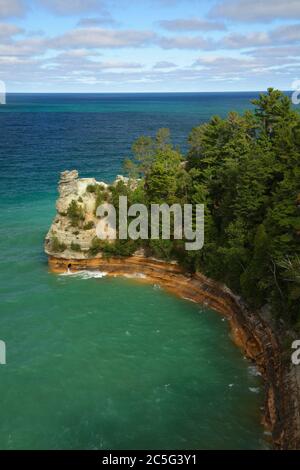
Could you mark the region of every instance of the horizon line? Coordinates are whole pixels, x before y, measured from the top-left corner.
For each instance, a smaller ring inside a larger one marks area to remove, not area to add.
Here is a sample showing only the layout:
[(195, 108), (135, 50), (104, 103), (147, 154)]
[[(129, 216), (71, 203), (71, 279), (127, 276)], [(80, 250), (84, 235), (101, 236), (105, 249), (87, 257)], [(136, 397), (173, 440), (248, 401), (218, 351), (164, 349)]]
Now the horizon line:
[(183, 94), (216, 93), (250, 93), (254, 92), (259, 93), (267, 92), (269, 88), (272, 88), (287, 93), (293, 92), (295, 90), (284, 90), (276, 87), (268, 87), (268, 88), (259, 90), (258, 89), (248, 90), (234, 90), (212, 91), (135, 91), (123, 91), (117, 92), (97, 91), (76, 91), (72, 92), (56, 91), (43, 91), (39, 92), (29, 91), (7, 92), (6, 95), (14, 95), (29, 94), (33, 95), (50, 94), (87, 94), (85, 95), (92, 94), (127, 94)]

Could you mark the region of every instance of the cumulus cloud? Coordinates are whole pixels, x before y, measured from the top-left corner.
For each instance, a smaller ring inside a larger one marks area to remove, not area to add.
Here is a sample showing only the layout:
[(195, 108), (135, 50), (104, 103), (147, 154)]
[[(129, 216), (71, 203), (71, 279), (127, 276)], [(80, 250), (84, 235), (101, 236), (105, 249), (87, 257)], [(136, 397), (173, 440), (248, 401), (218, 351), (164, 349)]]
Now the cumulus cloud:
[(25, 4), (23, 0), (0, 0), (0, 18), (19, 17), (23, 16), (25, 14), (26, 10)]
[(106, 12), (106, 8), (104, 2), (101, 0), (35, 0), (40, 4), (56, 14), (69, 16), (86, 13), (97, 12)]
[(0, 23), (0, 37), (1, 41), (6, 41), (11, 39), (11, 37), (12, 37), (23, 32), (23, 29), (12, 24), (10, 24)]
[(282, 43), (291, 44), (300, 42), (300, 23), (298, 24), (288, 25), (279, 27), (270, 32), (271, 40), (275, 43)]
[(70, 71), (83, 73), (92, 72), (103, 70), (119, 70), (140, 69), (144, 66), (137, 62), (114, 60), (107, 60), (105, 61), (101, 60), (101, 54), (91, 53), (91, 51), (86, 49), (78, 49), (61, 53), (49, 61), (44, 61), (44, 67), (55, 69), (59, 69), (62, 71)]
[(167, 61), (159, 61), (153, 65), (153, 69), (167, 69), (177, 67), (177, 65), (175, 63)]
[(210, 49), (214, 47), (214, 42), (206, 39), (201, 36), (176, 36), (168, 37), (160, 37), (157, 39), (157, 43), (161, 48), (166, 49), (189, 49), (193, 50), (202, 49)]
[(229, 20), (248, 22), (270, 22), (279, 19), (300, 19), (300, 0), (290, 0), (286, 1), (280, 0), (224, 0), (212, 8), (208, 17), (214, 18), (231, 19)]
[(225, 73), (226, 72), (231, 73), (231, 74), (236, 72), (241, 73), (243, 69), (248, 69), (258, 64), (251, 58), (245, 59), (241, 59), (229, 57), (209, 56), (204, 57), (200, 57), (194, 62), (193, 66), (199, 66), (207, 70), (212, 70)]
[(21, 41), (15, 41), (3, 42), (0, 45), (0, 56), (7, 57), (20, 57), (22, 56), (33, 57), (37, 55), (42, 55), (45, 51), (45, 44), (43, 39), (35, 38), (29, 38)]
[(140, 47), (150, 42), (155, 37), (154, 33), (147, 31), (125, 30), (118, 30), (97, 28), (81, 29), (75, 29), (55, 38), (49, 42), (50, 47), (55, 48), (80, 48), (84, 47), (93, 49), (100, 48), (111, 48), (134, 47)]
[[(63, 84), (72, 85), (76, 82), (90, 86), (113, 84), (117, 87), (124, 83), (138, 84), (159, 83), (168, 90), (167, 84), (173, 81), (198, 84), (201, 80), (233, 82), (243, 80), (248, 84), (259, 76), (268, 84), (274, 84), (274, 77), (284, 77), (292, 81), (300, 72), (300, 22), (278, 22), (272, 30), (269, 26), (265, 32), (262, 28), (248, 26), (244, 31), (235, 27), (234, 22), (227, 22), (230, 32), (219, 33), (226, 30), (224, 24), (215, 16), (208, 21), (196, 17), (160, 21), (159, 25), (168, 32), (160, 33), (146, 30), (139, 26), (126, 29), (115, 27), (116, 22), (106, 10), (103, 1), (85, 0), (64, 1), (54, 0), (31, 0), (31, 3), (39, 4), (56, 14), (74, 16), (73, 21), (80, 19), (76, 28), (69, 30), (64, 29), (55, 35), (49, 36), (51, 30), (46, 29), (44, 37), (39, 37), (5, 20), (0, 21), (0, 79), (19, 80), (22, 88), (23, 83), (48, 83), (54, 86)], [(227, 7), (226, 19), (237, 20), (229, 7), (234, 4), (242, 5), (238, 13), (244, 15), (241, 9), (251, 4), (246, 0), (218, 0), (219, 9)], [(0, 1), (0, 16), (11, 14), (14, 5), (22, 5), (21, 0)], [(263, 17), (262, 9), (254, 10), (258, 0), (252, 0), (251, 5), (251, 12), (244, 17), (253, 21)], [(150, 47), (146, 66), (135, 60), (139, 53), (134, 49)], [(272, 0), (272, 15), (276, 10), (277, 0)], [(217, 15), (217, 6), (210, 14)], [(168, 50), (176, 50), (177, 55), (171, 54)], [(291, 12), (290, 3), (285, 7)], [(132, 47), (133, 51), (123, 49)], [(266, 0), (260, 5), (271, 2)], [(191, 51), (182, 53), (178, 50)]]
[(255, 49), (251, 49), (243, 52), (243, 54), (248, 55), (253, 57), (257, 57), (265, 59), (265, 60), (269, 58), (274, 61), (277, 59), (288, 58), (298, 58), (300, 55), (300, 46), (279, 46), (275, 47), (269, 47), (265, 48), (265, 47)]
[(170, 31), (176, 32), (197, 31), (208, 31), (221, 30), (225, 30), (226, 28), (225, 24), (220, 22), (214, 22), (206, 20), (194, 18), (186, 19), (163, 20), (158, 23), (164, 29)]
[(78, 23), (78, 26), (86, 28), (87, 27), (92, 27), (104, 25), (112, 25), (116, 24), (116, 22), (110, 14), (106, 14), (99, 17), (81, 18)]
[(252, 47), (263, 46), (270, 45), (271, 41), (269, 34), (264, 32), (254, 32), (256, 33), (242, 34), (237, 34), (233, 33), (226, 36), (219, 42), (218, 47), (222, 48), (235, 49), (240, 49)]

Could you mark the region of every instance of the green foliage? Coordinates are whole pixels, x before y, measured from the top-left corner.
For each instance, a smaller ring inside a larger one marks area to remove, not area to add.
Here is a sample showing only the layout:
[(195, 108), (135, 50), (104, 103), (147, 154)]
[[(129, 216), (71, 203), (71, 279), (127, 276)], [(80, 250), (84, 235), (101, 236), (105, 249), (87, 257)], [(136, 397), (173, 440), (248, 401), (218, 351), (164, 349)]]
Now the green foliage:
[(76, 227), (79, 225), (80, 221), (84, 220), (84, 211), (82, 207), (74, 200), (72, 200), (67, 210), (67, 215), (71, 221), (71, 226)]
[(61, 252), (65, 251), (67, 247), (66, 244), (59, 242), (58, 238), (55, 236), (53, 236), (51, 240), (51, 245), (52, 251), (57, 252)]
[(84, 223), (83, 229), (85, 230), (89, 230), (94, 228), (95, 226), (94, 222), (92, 221), (87, 222), (85, 225)]
[(95, 184), (91, 185), (93, 184), (89, 184), (86, 189), (88, 193), (95, 193), (97, 188), (97, 185)]
[(116, 256), (127, 257), (133, 255), (135, 251), (139, 248), (139, 242), (128, 239), (129, 240), (118, 240), (118, 239), (113, 243), (111, 243), (104, 241), (102, 245), (102, 251), (105, 257)]
[(269, 303), (275, 317), (281, 317), (289, 324), (300, 328), (300, 171), (300, 115), (292, 107), (289, 98), (277, 90), (270, 89), (253, 102), (255, 109), (242, 115), (232, 112), (225, 120), (215, 115), (210, 121), (193, 129), (189, 137), (189, 148), (186, 165), (180, 151), (172, 146), (168, 129), (160, 129), (155, 137), (143, 136), (132, 145), (133, 159), (126, 161), (125, 165), (130, 178), (142, 177), (135, 190), (121, 182), (111, 188), (110, 202), (118, 208), (119, 195), (127, 195), (129, 204), (142, 203), (149, 205), (155, 203), (205, 204), (205, 241), (203, 249), (197, 252), (187, 252), (184, 248), (184, 240), (154, 240), (138, 242), (118, 241), (114, 245), (94, 239), (90, 252), (96, 253), (102, 250), (107, 256), (121, 255), (129, 256), (141, 245), (150, 255), (169, 260), (176, 259), (189, 271), (200, 270), (210, 276), (225, 283), (241, 296), (255, 309)]
[(95, 205), (94, 214), (96, 215), (97, 208), (107, 200), (109, 195), (108, 194), (108, 193), (104, 187), (100, 185), (90, 185), (87, 187), (87, 191), (90, 188), (89, 192), (95, 194)]
[(76, 251), (74, 252), (79, 252), (81, 251), (81, 247), (80, 244), (72, 242), (71, 245), (71, 250)]
[(204, 248), (195, 256), (194, 264), (211, 276), (225, 282), (256, 308), (268, 303), (272, 306), (274, 314), (284, 317), (286, 321), (300, 324), (300, 310), (299, 306), (300, 286), (287, 275), (286, 259), (295, 260), (300, 254), (300, 115), (292, 109), (290, 99), (278, 90), (269, 89), (267, 93), (254, 100), (255, 110), (240, 116), (231, 112), (226, 120), (214, 116), (210, 122), (193, 129), (189, 139), (188, 169), (193, 182), (190, 186), (190, 202), (206, 201), (205, 240)]
[(108, 257), (115, 256), (123, 256), (125, 257), (130, 256), (137, 250), (139, 246), (139, 242), (134, 241), (129, 239), (127, 240), (117, 240), (113, 243), (103, 240), (98, 239), (100, 238), (95, 237), (92, 241), (89, 251), (90, 256), (94, 256), (101, 252), (104, 256)]
[(91, 256), (95, 256), (96, 255), (102, 250), (103, 244), (102, 240), (101, 240), (96, 237), (94, 237), (92, 241), (91, 245), (89, 249), (89, 253)]

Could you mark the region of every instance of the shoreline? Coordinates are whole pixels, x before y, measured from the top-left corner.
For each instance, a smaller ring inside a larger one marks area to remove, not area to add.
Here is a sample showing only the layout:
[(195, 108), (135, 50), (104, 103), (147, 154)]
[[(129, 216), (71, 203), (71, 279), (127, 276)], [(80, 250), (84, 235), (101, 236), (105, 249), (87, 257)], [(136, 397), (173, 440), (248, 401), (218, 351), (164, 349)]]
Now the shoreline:
[(175, 263), (166, 262), (152, 258), (137, 255), (125, 258), (112, 257), (108, 258), (100, 257), (80, 259), (71, 259), (48, 255), (48, 261), (50, 270), (55, 273), (62, 273), (68, 270), (75, 272), (85, 270), (101, 270), (111, 277), (130, 276), (141, 282), (154, 283), (159, 285), (167, 291), (180, 297), (209, 307), (225, 316), (229, 322), (233, 341), (257, 367), (263, 378), (265, 389), (265, 401), (263, 417), (263, 423), (266, 429), (271, 432), (274, 449), (300, 449), (300, 420), (299, 411), (300, 395), (295, 368), (284, 362), (283, 353), (276, 334), (257, 312), (251, 312), (239, 297), (235, 296), (229, 288), (198, 273), (192, 275), (187, 273)]

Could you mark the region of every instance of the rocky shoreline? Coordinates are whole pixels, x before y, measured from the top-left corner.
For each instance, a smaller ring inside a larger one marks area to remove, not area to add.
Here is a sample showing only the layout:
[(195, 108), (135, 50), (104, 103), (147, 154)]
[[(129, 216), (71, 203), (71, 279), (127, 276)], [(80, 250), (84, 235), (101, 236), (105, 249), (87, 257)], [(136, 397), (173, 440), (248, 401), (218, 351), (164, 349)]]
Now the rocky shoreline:
[(274, 448), (279, 449), (300, 449), (299, 408), (299, 389), (295, 369), (284, 363), (282, 351), (275, 333), (258, 313), (250, 312), (246, 305), (225, 286), (205, 277), (199, 273), (192, 275), (186, 273), (175, 263), (168, 263), (140, 255), (127, 258), (106, 258), (102, 257), (81, 259), (74, 259), (49, 256), (49, 266), (52, 272), (61, 273), (69, 270), (73, 272), (85, 270), (100, 270), (111, 276), (127, 276), (140, 279), (144, 282), (154, 283), (179, 296), (207, 306), (224, 315), (230, 323), (233, 340), (242, 350), (247, 358), (254, 362), (263, 377), (265, 385), (265, 402), (263, 422), (267, 430), (271, 431)]
[[(106, 257), (101, 251), (93, 254), (91, 248), (96, 236), (96, 226), (99, 222), (95, 212), (100, 197), (111, 190), (106, 183), (97, 181), (93, 178), (79, 178), (77, 170), (62, 172), (58, 187), (59, 195), (56, 205), (57, 212), (45, 240), (45, 251), (48, 256), (51, 272), (61, 273), (66, 271), (99, 270), (110, 276), (126, 276), (139, 278), (141, 281), (154, 283), (179, 296), (207, 306), (224, 315), (230, 323), (233, 340), (242, 350), (247, 358), (254, 362), (265, 380), (265, 401), (263, 421), (267, 430), (271, 432), (275, 449), (300, 449), (300, 374), (297, 368), (286, 359), (278, 338), (280, 337), (258, 312), (251, 312), (243, 301), (224, 285), (207, 278), (200, 273), (192, 274), (186, 272), (175, 262), (168, 262), (148, 257), (142, 249), (128, 257)], [(112, 186), (121, 181), (126, 184), (135, 183), (119, 175)]]

